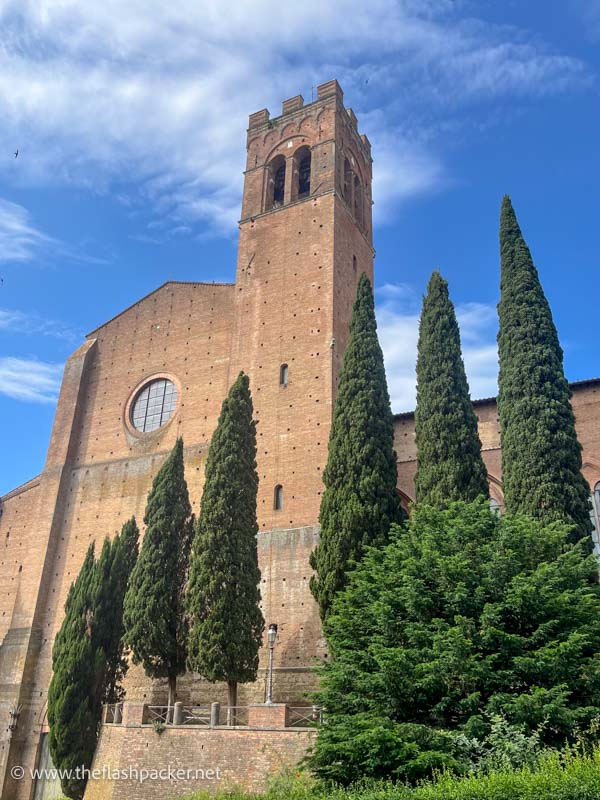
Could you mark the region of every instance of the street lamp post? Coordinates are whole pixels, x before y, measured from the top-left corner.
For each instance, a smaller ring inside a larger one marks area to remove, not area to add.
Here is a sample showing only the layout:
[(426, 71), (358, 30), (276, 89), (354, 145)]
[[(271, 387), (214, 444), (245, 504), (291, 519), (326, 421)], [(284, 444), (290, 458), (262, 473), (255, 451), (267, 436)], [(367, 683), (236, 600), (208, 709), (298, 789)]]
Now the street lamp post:
[(266, 705), (273, 705), (273, 654), (278, 628), (277, 624), (273, 623), (269, 625), (268, 632), (269, 659), (268, 666), (267, 696), (266, 701)]

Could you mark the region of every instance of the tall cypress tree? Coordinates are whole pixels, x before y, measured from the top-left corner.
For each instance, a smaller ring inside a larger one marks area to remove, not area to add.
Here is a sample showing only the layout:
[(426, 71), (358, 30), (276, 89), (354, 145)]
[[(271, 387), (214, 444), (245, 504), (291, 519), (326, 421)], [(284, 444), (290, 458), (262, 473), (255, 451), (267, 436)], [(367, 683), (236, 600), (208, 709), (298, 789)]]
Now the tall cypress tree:
[(522, 235), (509, 196), (504, 196), (500, 219), (501, 297), (498, 308), (500, 325), (498, 337), (500, 364), (498, 406), (502, 446), (502, 465), (505, 502), (508, 511), (529, 514), (545, 522), (560, 519), (573, 523), (575, 540), (592, 532), (589, 511), (589, 488), (581, 472), (581, 448), (576, 435), (574, 416), (570, 402), (571, 392), (563, 371), (563, 357), (552, 315), (529, 250)]
[(183, 607), (184, 591), (188, 567), (189, 554), (193, 532), (193, 520), (186, 481), (184, 477), (183, 440), (179, 438), (154, 480), (148, 499), (144, 520), (146, 528), (139, 556), (132, 572), (124, 604), (124, 641), (131, 649), (134, 663), (141, 663), (150, 678), (168, 678), (169, 690), (169, 708), (175, 703), (176, 677), (185, 671), (187, 634), (187, 625)]
[[(90, 767), (95, 749), (101, 717), (102, 703), (122, 700), (121, 682), (126, 670), (126, 661), (123, 656), (122, 635), (123, 601), (130, 573), (137, 555), (138, 527), (132, 517), (112, 543), (107, 537), (98, 560), (94, 556), (94, 544), (90, 546), (78, 576), (70, 588), (65, 607), (65, 616), (53, 647), (53, 672), (48, 695), (48, 715), (50, 727), (50, 750), (56, 768), (74, 773), (77, 767)], [(63, 790), (67, 796), (77, 800), (83, 796), (86, 783), (84, 775), (61, 778)]]
[(87, 768), (91, 766), (96, 743), (100, 715), (99, 690), (105, 663), (102, 651), (94, 648), (92, 637), (94, 595), (96, 589), (97, 573), (93, 543), (88, 550), (79, 575), (70, 588), (65, 606), (65, 617), (54, 643), (52, 655), (53, 673), (48, 692), (49, 749), (56, 769), (71, 771), (71, 775), (61, 777), (62, 789), (67, 797), (79, 800), (83, 797), (86, 781), (84, 776), (74, 774), (77, 768)]
[(473, 501), (480, 495), (488, 496), (487, 472), (481, 456), (481, 444), (478, 433), (476, 416), (472, 406), (461, 351), (459, 330), (453, 305), (448, 295), (448, 284), (436, 270), (431, 277), (423, 303), (419, 333), (417, 368), (417, 402), (415, 416), (417, 455), (417, 470), (415, 476), (416, 497), (418, 502), (442, 507), (455, 500)]
[(123, 633), (123, 604), (130, 576), (138, 556), (138, 547), (139, 531), (134, 516), (123, 525), (120, 533), (116, 535), (112, 542), (106, 539), (98, 561), (98, 573), (96, 607), (94, 615), (94, 637), (98, 646), (103, 648), (106, 661), (106, 669), (102, 689), (102, 702), (113, 703), (123, 700), (122, 682), (126, 674), (128, 663), (124, 656)]
[(328, 461), (323, 477), (325, 487), (320, 510), (321, 538), (309, 562), (317, 574), (311, 579), (311, 590), (319, 605), (321, 618), (325, 620), (334, 597), (345, 584), (351, 563), (360, 559), (365, 546), (387, 541), (391, 523), (399, 521), (402, 515), (397, 488), (397, 468), (393, 442), (393, 423), (382, 353), (378, 340), (372, 286), (364, 273), (359, 280), (350, 328), (350, 333), (341, 371), (329, 442)]
[(227, 681), (229, 706), (235, 707), (237, 700), (237, 683), (255, 681), (264, 622), (260, 608), (259, 571), (256, 536), (258, 531), (256, 508), (258, 481), (256, 465), (256, 432), (248, 377), (241, 372), (223, 404), (217, 427), (212, 439), (206, 463), (205, 483), (192, 551), (186, 603), (190, 620), (188, 667), (211, 681)]

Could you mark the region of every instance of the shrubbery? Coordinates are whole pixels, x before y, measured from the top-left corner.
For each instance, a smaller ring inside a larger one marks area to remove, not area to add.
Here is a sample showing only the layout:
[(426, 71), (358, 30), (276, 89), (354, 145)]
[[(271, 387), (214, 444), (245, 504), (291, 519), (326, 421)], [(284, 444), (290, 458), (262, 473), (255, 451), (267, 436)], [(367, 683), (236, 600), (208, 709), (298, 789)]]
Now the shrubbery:
[[(232, 791), (213, 796), (210, 800), (298, 800), (383, 800), (596, 800), (600, 795), (600, 749), (588, 754), (567, 752), (561, 756), (555, 753), (545, 756), (533, 767), (524, 767), (518, 770), (497, 771), (487, 775), (474, 775), (461, 778), (446, 774), (431, 782), (424, 783), (414, 788), (405, 785), (382, 782), (353, 789), (336, 788), (315, 782), (304, 776), (277, 782), (265, 795), (253, 795)], [(185, 800), (208, 800), (209, 794), (198, 793)]]
[[(397, 528), (390, 544), (381, 550), (373, 548), (351, 574), (347, 588), (336, 598), (325, 628), (333, 659), (324, 669), (320, 701), (328, 711), (309, 764), (318, 777), (350, 786), (365, 777), (416, 782), (444, 769), (467, 773), (476, 759), (488, 757), (494, 720), (503, 719), (513, 728), (507, 738), (538, 738), (540, 746), (558, 748), (576, 741), (582, 731), (589, 730), (600, 708), (600, 587), (594, 581), (597, 566), (580, 543), (570, 544), (571, 525), (558, 523), (547, 525), (527, 517), (495, 517), (484, 500), (455, 504), (444, 510), (417, 505), (406, 527)], [(508, 758), (513, 767), (523, 762)]]

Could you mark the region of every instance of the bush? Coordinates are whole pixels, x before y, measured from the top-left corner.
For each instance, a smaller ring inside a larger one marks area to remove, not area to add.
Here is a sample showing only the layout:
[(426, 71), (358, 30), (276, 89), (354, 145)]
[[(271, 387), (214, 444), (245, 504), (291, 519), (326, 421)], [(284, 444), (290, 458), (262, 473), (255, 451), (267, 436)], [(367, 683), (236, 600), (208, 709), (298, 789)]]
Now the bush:
[(450, 775), (444, 775), (431, 782), (424, 783), (414, 788), (382, 782), (351, 789), (332, 787), (313, 781), (305, 776), (278, 782), (264, 795), (246, 794), (235, 790), (211, 796), (206, 793), (193, 794), (187, 800), (281, 800), (368, 800), (596, 800), (600, 795), (600, 749), (589, 753), (571, 752), (561, 755), (555, 753), (543, 757), (535, 767), (524, 767), (518, 770), (506, 770), (494, 772), (487, 775), (461, 778)]
[[(444, 769), (467, 775), (481, 756), (464, 750), (467, 740), (481, 741), (488, 768), (526, 765), (537, 747), (556, 749), (576, 742), (590, 727), (600, 708), (600, 595), (595, 558), (586, 555), (581, 544), (569, 544), (570, 526), (558, 523), (546, 526), (531, 518), (508, 515), (499, 519), (489, 509), (487, 499), (470, 503), (456, 503), (443, 510), (417, 505), (406, 528), (397, 528), (388, 547), (371, 550), (351, 574), (347, 588), (337, 596), (325, 630), (333, 659), (325, 665), (318, 701), (327, 709), (326, 722), (320, 729), (309, 765), (318, 778), (349, 786), (366, 777), (416, 783)], [(494, 744), (492, 721), (502, 719), (513, 729), (507, 731)]]

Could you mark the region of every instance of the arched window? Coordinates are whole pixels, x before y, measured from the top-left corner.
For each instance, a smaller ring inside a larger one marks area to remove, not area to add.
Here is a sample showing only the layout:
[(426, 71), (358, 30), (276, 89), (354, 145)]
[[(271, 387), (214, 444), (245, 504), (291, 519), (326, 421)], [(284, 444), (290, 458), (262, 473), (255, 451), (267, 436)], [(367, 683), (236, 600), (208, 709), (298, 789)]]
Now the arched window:
[(276, 485), (274, 492), (274, 510), (279, 511), (283, 509), (283, 489), (282, 485)]
[(310, 193), (311, 163), (311, 152), (309, 147), (305, 146), (300, 148), (295, 155), (295, 161), (297, 177), (297, 190), (295, 193), (298, 199), (302, 199), (308, 197)]
[(284, 204), (286, 167), (286, 161), (284, 156), (280, 155), (274, 158), (270, 165), (270, 175), (271, 207), (275, 208)]
[(357, 270), (357, 259), (356, 255), (353, 255), (353, 269), (355, 273)]
[(490, 497), (489, 503), (491, 511), (497, 516), (501, 516), (501, 507), (499, 502), (496, 498)]
[(354, 180), (354, 215), (359, 227), (362, 227), (363, 221), (363, 195), (361, 183), (359, 177), (355, 175)]
[(288, 382), (288, 364), (282, 364), (280, 368), (280, 385), (287, 388)]
[(344, 162), (344, 173), (343, 190), (343, 194), (344, 198), (349, 205), (351, 201), (352, 185), (352, 171), (350, 163), (347, 157)]

